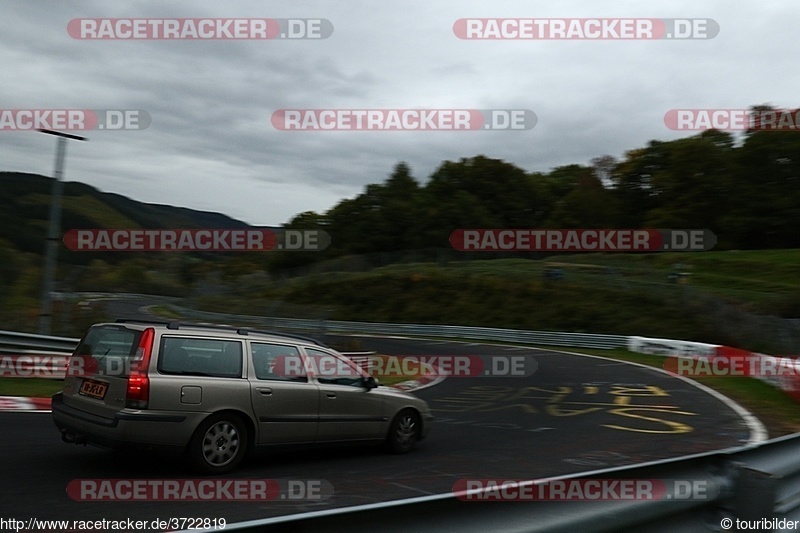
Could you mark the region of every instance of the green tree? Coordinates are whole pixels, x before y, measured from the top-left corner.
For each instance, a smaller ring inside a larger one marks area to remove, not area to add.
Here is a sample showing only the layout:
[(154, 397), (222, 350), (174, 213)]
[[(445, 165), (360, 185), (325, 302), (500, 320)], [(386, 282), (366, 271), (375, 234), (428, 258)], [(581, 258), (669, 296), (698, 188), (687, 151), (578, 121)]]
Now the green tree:
[(425, 225), (423, 232), (426, 244), (430, 246), (442, 246), (456, 228), (520, 228), (533, 227), (542, 223), (546, 209), (546, 190), (542, 183), (525, 173), (522, 169), (504, 161), (478, 156), (456, 162), (446, 161), (433, 174), (424, 189), (422, 219)]
[(554, 228), (592, 228), (615, 227), (618, 219), (618, 202), (610, 190), (605, 188), (598, 177), (589, 169), (585, 169), (575, 185), (564, 197), (558, 200), (547, 226)]
[(612, 185), (612, 194), (618, 202), (618, 222), (621, 227), (631, 228), (642, 227), (648, 212), (658, 206), (658, 194), (653, 183), (653, 178), (656, 173), (662, 172), (666, 165), (666, 155), (663, 149), (664, 143), (652, 140), (646, 148), (632, 150), (627, 152), (624, 159), (613, 168), (609, 178)]
[(658, 228), (687, 228), (710, 229), (718, 233), (720, 215), (729, 207), (732, 154), (732, 149), (719, 142), (719, 135), (699, 135), (662, 144), (664, 165), (653, 174), (651, 183), (657, 199), (657, 206), (648, 212), (644, 223), (649, 227)]
[(740, 247), (755, 248), (798, 247), (800, 243), (796, 228), (800, 219), (800, 139), (796, 132), (774, 131), (750, 131), (742, 146), (736, 150), (735, 165), (736, 172), (729, 185), (731, 197), (730, 205), (722, 219), (722, 224), (726, 232), (735, 236)]

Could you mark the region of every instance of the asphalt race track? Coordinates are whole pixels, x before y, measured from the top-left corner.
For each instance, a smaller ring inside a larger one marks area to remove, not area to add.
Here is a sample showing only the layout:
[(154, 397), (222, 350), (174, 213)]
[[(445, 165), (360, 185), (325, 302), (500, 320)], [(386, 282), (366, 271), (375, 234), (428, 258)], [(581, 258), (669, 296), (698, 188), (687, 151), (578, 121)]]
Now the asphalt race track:
[(253, 458), (227, 478), (326, 480), (333, 485), (334, 495), (321, 501), (225, 502), (91, 502), (71, 500), (66, 491), (69, 481), (79, 479), (169, 479), (193, 477), (183, 464), (168, 458), (112, 453), (90, 447), (63, 444), (48, 413), (0, 413), (3, 441), (0, 468), (3, 480), (0, 490), (0, 518), (72, 520), (147, 520), (175, 517), (226, 518), (227, 523), (450, 492), (458, 479), (532, 479), (637, 463), (745, 445), (754, 435), (741, 416), (726, 403), (689, 383), (654, 370), (608, 360), (525, 348), (420, 340), (360, 338), (363, 349), (397, 355), (508, 355), (537, 359), (538, 367), (533, 376), (451, 378), (416, 393), (430, 403), (437, 418), (429, 437), (408, 455), (389, 455), (376, 448), (364, 448), (283, 452)]

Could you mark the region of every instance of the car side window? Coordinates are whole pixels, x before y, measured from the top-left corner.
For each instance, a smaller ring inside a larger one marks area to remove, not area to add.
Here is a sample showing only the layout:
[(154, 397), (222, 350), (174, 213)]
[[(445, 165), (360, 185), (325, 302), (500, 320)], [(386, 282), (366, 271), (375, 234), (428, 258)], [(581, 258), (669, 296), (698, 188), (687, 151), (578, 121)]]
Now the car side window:
[(162, 337), (160, 348), (160, 354), (157, 368), (160, 373), (164, 374), (238, 378), (242, 378), (242, 343), (238, 341), (214, 339), (175, 337)]
[(351, 361), (347, 359), (324, 351), (311, 348), (305, 348), (306, 352), (310, 359), (316, 377), (320, 384), (333, 384), (357, 387), (363, 387), (363, 374), (360, 368)]
[(254, 370), (257, 380), (271, 380), (304, 382), (308, 380), (302, 358), (297, 348), (292, 346), (258, 342), (250, 342)]

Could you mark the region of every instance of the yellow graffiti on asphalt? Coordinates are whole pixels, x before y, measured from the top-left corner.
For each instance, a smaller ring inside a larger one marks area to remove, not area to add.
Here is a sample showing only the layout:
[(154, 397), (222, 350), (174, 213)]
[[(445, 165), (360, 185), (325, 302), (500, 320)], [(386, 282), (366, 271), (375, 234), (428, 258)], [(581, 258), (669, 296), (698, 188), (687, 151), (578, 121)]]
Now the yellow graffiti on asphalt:
[[(473, 386), (463, 390), (458, 395), (433, 400), (437, 403), (435, 412), (470, 412), (487, 413), (499, 411), (526, 414), (544, 414), (556, 417), (575, 417), (600, 412), (624, 418), (618, 423), (601, 423), (600, 426), (616, 430), (657, 434), (683, 434), (693, 431), (692, 426), (676, 420), (676, 416), (694, 416), (698, 413), (681, 410), (679, 406), (664, 404), (663, 400), (671, 395), (658, 386), (613, 384), (602, 387), (592, 384), (586, 384), (576, 390), (569, 386), (560, 386), (552, 388), (528, 387)], [(656, 398), (658, 403), (650, 403), (643, 398)]]

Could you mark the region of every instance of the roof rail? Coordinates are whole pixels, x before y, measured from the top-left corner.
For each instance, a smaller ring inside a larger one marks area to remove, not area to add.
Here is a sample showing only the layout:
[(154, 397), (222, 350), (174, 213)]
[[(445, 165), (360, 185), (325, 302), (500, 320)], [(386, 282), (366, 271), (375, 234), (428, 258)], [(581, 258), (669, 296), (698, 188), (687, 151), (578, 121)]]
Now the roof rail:
[(118, 319), (117, 322), (129, 322), (146, 323), (166, 325), (168, 329), (177, 330), (184, 328), (210, 329), (215, 330), (234, 331), (239, 334), (246, 336), (250, 333), (262, 334), (280, 337), (292, 338), (305, 341), (322, 347), (329, 348), (326, 344), (314, 338), (307, 336), (268, 330), (262, 330), (243, 327), (198, 323), (186, 322), (178, 320), (169, 321), (126, 319)]
[(205, 329), (209, 329), (240, 332), (241, 328), (233, 326), (221, 325), (216, 324), (198, 323), (188, 322), (177, 320), (167, 322), (167, 328), (175, 330), (180, 329), (183, 327), (188, 328)]
[(312, 337), (296, 334), (287, 333), (269, 330), (262, 330), (246, 328), (242, 328), (243, 334), (252, 333), (271, 335), (280, 337), (295, 338), (293, 339), (303, 340), (322, 347), (329, 348), (326, 344)]
[(133, 323), (156, 324), (167, 325), (171, 322), (158, 320), (153, 320), (122, 318), (115, 319), (115, 323)]

